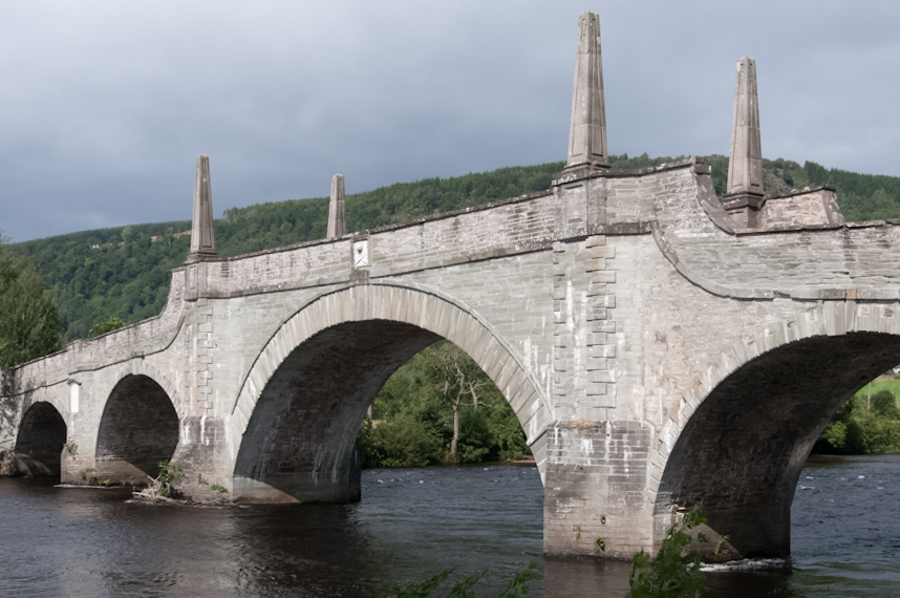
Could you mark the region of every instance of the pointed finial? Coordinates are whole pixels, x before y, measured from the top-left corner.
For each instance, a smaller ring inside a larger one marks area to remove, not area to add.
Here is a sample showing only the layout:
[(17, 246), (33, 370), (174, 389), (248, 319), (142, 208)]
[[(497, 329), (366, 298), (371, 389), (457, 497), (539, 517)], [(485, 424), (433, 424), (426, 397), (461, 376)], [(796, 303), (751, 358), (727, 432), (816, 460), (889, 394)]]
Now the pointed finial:
[(330, 239), (342, 237), (346, 234), (345, 205), (344, 176), (340, 174), (333, 175), (331, 189), (326, 237)]
[(749, 208), (756, 210), (761, 206), (764, 190), (757, 85), (755, 61), (748, 57), (738, 60), (736, 77), (732, 139), (726, 193), (723, 203), (729, 211), (737, 211)]
[(186, 263), (199, 261), (216, 255), (213, 231), (213, 215), (212, 211), (210, 173), (208, 156), (202, 154), (197, 157), (194, 194), (190, 252)]
[(607, 148), (605, 112), (602, 71), (599, 18), (595, 13), (585, 12), (579, 18), (579, 36), (572, 107), (570, 136), (568, 158), (564, 173), (578, 171), (584, 174), (609, 167)]

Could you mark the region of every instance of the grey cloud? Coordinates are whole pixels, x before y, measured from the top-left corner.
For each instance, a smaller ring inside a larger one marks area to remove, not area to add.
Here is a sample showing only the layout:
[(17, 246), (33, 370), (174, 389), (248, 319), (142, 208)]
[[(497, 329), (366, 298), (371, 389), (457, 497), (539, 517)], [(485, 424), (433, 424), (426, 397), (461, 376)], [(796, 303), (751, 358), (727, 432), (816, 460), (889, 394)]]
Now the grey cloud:
[(758, 61), (764, 155), (819, 162), (829, 167), (900, 175), (900, 165), (893, 157), (900, 142), (900, 115), (896, 106), (898, 41), (894, 32), (900, 7), (888, 2), (867, 4), (867, 11), (848, 11), (842, 2), (797, 3), (645, 2), (488, 2), (425, 3), (390, 0), (377, 3), (211, 2), (185, 3), (0, 3), (0, 223), (0, 228), (15, 241), (102, 226), (189, 218), (194, 159), (200, 152), (210, 154), (216, 214), (231, 206), (327, 194), (331, 174), (344, 173), (350, 193), (396, 182), (565, 159), (578, 13), (590, 8), (601, 16), (610, 151), (662, 155), (724, 153), (728, 151), (735, 61), (746, 53)]

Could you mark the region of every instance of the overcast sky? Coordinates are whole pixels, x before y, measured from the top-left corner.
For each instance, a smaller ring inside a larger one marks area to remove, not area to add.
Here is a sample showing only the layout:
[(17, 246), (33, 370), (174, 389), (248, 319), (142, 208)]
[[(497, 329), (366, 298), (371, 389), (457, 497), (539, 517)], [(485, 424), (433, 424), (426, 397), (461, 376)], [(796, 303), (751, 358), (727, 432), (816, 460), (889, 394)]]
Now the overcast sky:
[(333, 173), (345, 174), (348, 194), (400, 182), (566, 159), (578, 15), (587, 9), (600, 14), (609, 150), (615, 154), (700, 155), (729, 151), (736, 60), (747, 54), (757, 62), (764, 157), (816, 161), (827, 167), (900, 176), (900, 2), (751, 2), (491, 1), (415, 2), (183, 1), (0, 1), (0, 230), (14, 242), (92, 228), (190, 218), (195, 158), (202, 152), (210, 156), (214, 212), (255, 203), (327, 195)]

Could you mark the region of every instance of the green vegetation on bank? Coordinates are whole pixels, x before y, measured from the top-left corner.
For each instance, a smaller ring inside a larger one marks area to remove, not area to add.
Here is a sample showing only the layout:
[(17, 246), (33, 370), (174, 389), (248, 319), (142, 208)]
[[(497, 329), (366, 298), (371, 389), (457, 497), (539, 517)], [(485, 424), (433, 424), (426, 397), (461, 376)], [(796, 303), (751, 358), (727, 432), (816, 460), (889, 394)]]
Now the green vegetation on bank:
[(518, 459), (530, 453), (521, 427), (515, 414), (497, 387), (466, 353), (448, 341), (440, 341), (422, 351), (395, 372), (380, 391), (373, 404), (373, 419), (363, 421), (357, 441), (363, 467), (414, 467), (445, 463), (466, 463)]
[(822, 454), (871, 454), (900, 453), (900, 410), (895, 392), (900, 386), (900, 380), (892, 379), (888, 380), (883, 379), (875, 381), (855, 394), (833, 417), (814, 447), (814, 452)]
[[(707, 523), (707, 519), (702, 513), (701, 504), (695, 504), (685, 513), (681, 522), (669, 529), (656, 556), (652, 558), (642, 550), (633, 557), (629, 581), (630, 590), (624, 598), (698, 598), (706, 587), (706, 579), (701, 569), (701, 558), (699, 554), (690, 559), (686, 558), (689, 545), (694, 541), (694, 536), (690, 533), (695, 528)], [(705, 543), (709, 541), (701, 531), (696, 533), (697, 543)]]

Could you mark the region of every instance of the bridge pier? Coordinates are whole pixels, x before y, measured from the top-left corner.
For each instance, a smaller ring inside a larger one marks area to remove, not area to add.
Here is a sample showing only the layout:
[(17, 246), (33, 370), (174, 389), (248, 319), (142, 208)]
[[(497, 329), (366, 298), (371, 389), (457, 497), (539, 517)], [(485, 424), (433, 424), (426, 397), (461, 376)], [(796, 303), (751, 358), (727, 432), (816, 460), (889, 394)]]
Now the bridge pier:
[[(179, 422), (179, 440), (171, 459), (172, 464), (181, 468), (184, 476), (178, 483), (178, 487), (184, 494), (201, 500), (218, 495), (209, 488), (216, 483), (228, 490), (231, 485), (231, 465), (227, 460), (228, 450), (226, 439), (224, 419), (204, 416), (184, 416)], [(201, 478), (206, 484), (200, 483)]]
[(651, 428), (643, 422), (557, 422), (548, 429), (547, 467), (544, 491), (544, 553), (627, 558), (642, 549), (649, 550), (652, 545), (652, 515), (645, 507), (645, 492), (651, 434)]

